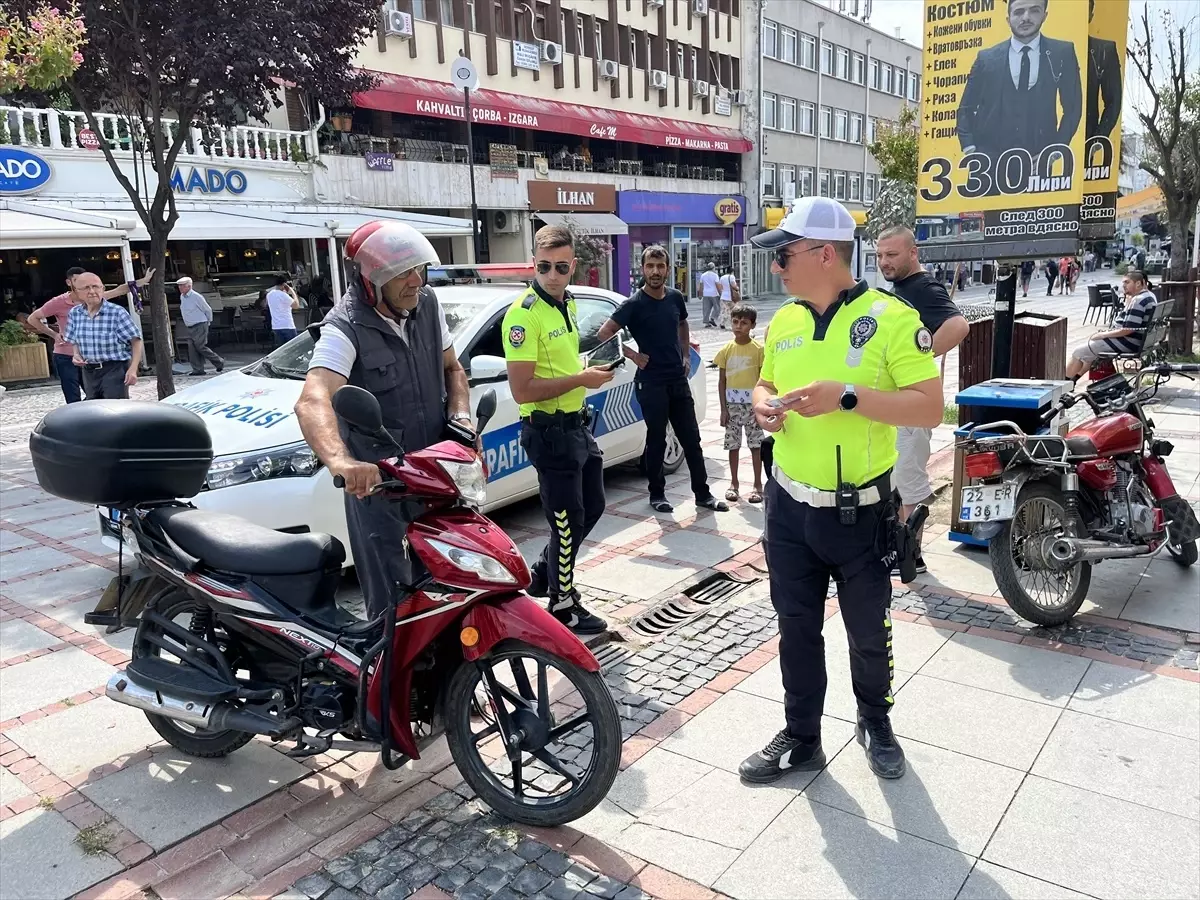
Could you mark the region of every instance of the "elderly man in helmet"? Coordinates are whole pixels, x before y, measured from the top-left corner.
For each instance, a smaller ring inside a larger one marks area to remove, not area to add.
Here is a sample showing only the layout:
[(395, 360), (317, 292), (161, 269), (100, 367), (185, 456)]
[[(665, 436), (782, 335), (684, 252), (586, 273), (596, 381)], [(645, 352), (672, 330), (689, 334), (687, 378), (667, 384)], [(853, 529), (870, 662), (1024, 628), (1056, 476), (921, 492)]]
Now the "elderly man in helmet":
[(375, 460), (395, 454), (390, 444), (351, 431), (332, 411), (332, 393), (348, 383), (367, 389), (379, 399), (384, 426), (407, 452), (422, 449), (442, 440), (447, 418), (471, 430), (468, 379), (455, 354), (445, 315), (432, 289), (425, 285), (425, 268), (440, 262), (430, 242), (412, 227), (396, 222), (372, 222), (357, 229), (346, 243), (349, 288), (340, 302), (327, 314), (310, 361), (306, 382), (295, 410), (306, 440), (334, 476), (341, 475), (345, 482), (347, 523), (353, 555), (370, 618), (376, 617), (389, 607), (395, 582), (410, 583), (413, 575), (403, 539), (409, 522), (401, 507), (372, 494), (381, 479)]

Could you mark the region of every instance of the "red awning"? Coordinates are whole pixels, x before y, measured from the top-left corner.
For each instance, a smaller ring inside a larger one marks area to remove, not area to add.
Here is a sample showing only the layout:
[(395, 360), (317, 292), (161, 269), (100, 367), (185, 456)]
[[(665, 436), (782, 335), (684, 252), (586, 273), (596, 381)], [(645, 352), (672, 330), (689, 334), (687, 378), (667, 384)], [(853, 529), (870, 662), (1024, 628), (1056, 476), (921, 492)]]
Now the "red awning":
[[(659, 146), (737, 153), (749, 152), (753, 145), (741, 133), (731, 129), (516, 95), (490, 90), (479, 90), (472, 93), (472, 119), (475, 123), (500, 125)], [(353, 96), (355, 105), (363, 108), (460, 120), (464, 119), (463, 95), (453, 85), (400, 75), (373, 72), (379, 79), (376, 88)]]

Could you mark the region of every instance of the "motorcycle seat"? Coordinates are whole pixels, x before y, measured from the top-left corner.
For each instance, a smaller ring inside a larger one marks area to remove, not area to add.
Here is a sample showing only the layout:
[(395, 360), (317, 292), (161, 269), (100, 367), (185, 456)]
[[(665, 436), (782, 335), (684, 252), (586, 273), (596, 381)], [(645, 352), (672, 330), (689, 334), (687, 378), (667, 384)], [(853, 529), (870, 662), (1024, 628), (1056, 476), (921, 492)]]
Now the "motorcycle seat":
[(1036, 460), (1057, 460), (1063, 457), (1064, 448), (1069, 459), (1090, 459), (1098, 456), (1091, 438), (1081, 436), (1037, 435), (1028, 437), (1027, 446), (1031, 456)]
[(339, 570), (345, 560), (345, 549), (339, 540), (329, 535), (318, 533), (288, 534), (253, 524), (236, 516), (185, 507), (159, 507), (146, 515), (151, 523), (161, 528), (182, 550), (211, 567), (248, 576), (271, 575), (288, 575), (326, 571), (335, 567)]

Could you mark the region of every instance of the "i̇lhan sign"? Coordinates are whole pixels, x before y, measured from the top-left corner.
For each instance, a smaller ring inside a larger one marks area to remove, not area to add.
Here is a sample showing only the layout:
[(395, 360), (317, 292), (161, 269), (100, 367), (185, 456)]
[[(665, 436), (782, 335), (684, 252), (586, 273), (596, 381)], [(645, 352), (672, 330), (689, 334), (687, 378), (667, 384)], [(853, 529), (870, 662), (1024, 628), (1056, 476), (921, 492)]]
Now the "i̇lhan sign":
[(617, 191), (614, 185), (577, 183), (562, 183), (531, 181), (528, 183), (529, 205), (530, 209), (536, 211), (585, 212), (614, 212), (616, 208)]

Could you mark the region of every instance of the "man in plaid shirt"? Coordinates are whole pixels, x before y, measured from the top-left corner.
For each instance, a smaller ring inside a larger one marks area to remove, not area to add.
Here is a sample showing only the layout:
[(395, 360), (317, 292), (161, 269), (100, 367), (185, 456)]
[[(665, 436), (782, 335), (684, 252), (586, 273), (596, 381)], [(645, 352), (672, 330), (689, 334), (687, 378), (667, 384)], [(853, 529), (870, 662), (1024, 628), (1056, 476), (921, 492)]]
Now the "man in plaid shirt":
[(85, 392), (88, 399), (128, 399), (130, 386), (136, 384), (138, 368), (143, 350), (143, 341), (138, 327), (125, 309), (104, 299), (104, 288), (100, 278), (93, 273), (85, 272), (74, 277), (73, 290), (84, 302), (69, 312), (64, 339), (75, 346), (75, 363), (81, 366)]

